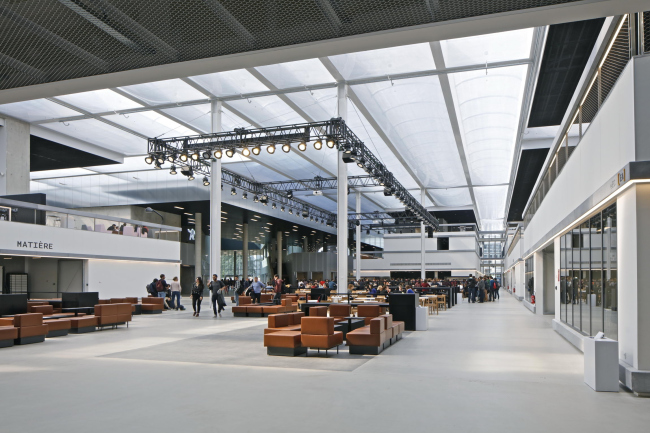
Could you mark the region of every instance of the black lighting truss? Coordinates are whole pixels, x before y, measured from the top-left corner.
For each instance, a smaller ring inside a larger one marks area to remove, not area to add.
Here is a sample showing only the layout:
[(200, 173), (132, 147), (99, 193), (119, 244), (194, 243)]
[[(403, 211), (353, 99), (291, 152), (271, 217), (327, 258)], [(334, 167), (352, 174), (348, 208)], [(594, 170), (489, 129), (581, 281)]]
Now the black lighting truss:
[[(325, 178), (317, 176), (313, 179), (295, 180), (268, 182), (262, 183), (262, 185), (283, 191), (318, 191), (336, 189), (338, 183), (337, 178)], [(361, 175), (359, 176), (348, 176), (348, 188), (358, 188), (378, 186), (381, 184), (371, 175)]]
[(340, 117), (326, 121), (271, 127), (250, 129), (240, 128), (233, 131), (171, 138), (153, 138), (148, 140), (148, 161), (168, 161), (181, 166), (191, 166), (194, 173), (209, 174), (209, 160), (213, 158), (219, 159), (225, 155), (232, 156), (239, 149), (243, 155), (260, 154), (264, 145), (269, 153), (279, 152), (283, 146), (288, 150), (304, 147), (311, 141), (320, 149), (336, 147), (343, 155), (343, 160), (347, 163), (355, 163), (375, 179), (377, 183), (385, 188), (385, 195), (393, 195), (419, 220), (437, 231), (438, 225), (437, 219), (427, 211), (351, 130)]
[(287, 211), (291, 210), (305, 217), (303, 212), (307, 211), (307, 218), (313, 218), (318, 221), (329, 226), (334, 226), (336, 221), (336, 215), (330, 212), (299, 199), (287, 197), (286, 193), (272, 188), (262, 183), (255, 182), (226, 169), (222, 169), (222, 183), (251, 193), (257, 196), (259, 202), (265, 205), (279, 206)]

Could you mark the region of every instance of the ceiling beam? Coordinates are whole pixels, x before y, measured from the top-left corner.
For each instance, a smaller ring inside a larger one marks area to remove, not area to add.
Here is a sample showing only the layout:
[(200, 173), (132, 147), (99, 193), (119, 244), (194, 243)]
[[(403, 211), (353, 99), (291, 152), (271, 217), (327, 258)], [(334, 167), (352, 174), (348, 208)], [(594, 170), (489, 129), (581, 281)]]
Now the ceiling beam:
[[(473, 209), (480, 227), (480, 218), (468, 165), (458, 118), (455, 107), (448, 75), (444, 74), (439, 76), (439, 80), (444, 100), (461, 162), (472, 202)], [(430, 47), (433, 57), (435, 65), (443, 69), (445, 68), (445, 62), (441, 47), (440, 42), (430, 42)]]
[(19, 15), (8, 8), (0, 5), (0, 16), (5, 18), (20, 26), (31, 33), (45, 40), (63, 50), (84, 61), (102, 71), (107, 71), (109, 68), (108, 63), (96, 56), (41, 26)]
[(104, 0), (58, 0), (62, 4), (95, 26), (132, 50), (143, 53), (148, 53), (152, 51), (163, 54), (168, 60), (179, 61), (179, 56), (177, 50), (155, 35), (129, 16), (110, 3)]

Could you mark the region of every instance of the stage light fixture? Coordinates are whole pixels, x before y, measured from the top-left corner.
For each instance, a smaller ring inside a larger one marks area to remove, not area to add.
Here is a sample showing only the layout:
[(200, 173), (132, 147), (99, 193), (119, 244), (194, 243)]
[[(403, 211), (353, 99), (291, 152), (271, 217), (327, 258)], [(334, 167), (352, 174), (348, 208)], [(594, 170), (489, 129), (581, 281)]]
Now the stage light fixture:
[(314, 148), (317, 150), (321, 150), (322, 148), (322, 141), (319, 137), (314, 143)]
[(157, 158), (156, 158), (159, 163), (160, 164), (162, 165), (165, 161), (164, 154), (159, 154), (158, 153)]
[(356, 220), (355, 223), (357, 227), (360, 226), (360, 221), (358, 220)]
[(217, 159), (221, 159), (223, 155), (222, 150), (220, 149), (216, 149), (214, 153), (214, 157)]
[(330, 149), (335, 147), (335, 143), (334, 139), (330, 138), (327, 138), (326, 143), (327, 147), (330, 148)]
[(195, 179), (195, 178), (192, 173), (189, 177), (188, 175), (188, 181), (191, 181)]
[(275, 152), (275, 145), (271, 144), (272, 145), (267, 146), (267, 152), (270, 154), (274, 154)]
[(293, 215), (293, 211), (290, 207), (289, 212), (289, 214)]
[(303, 141), (302, 141), (298, 144), (298, 148), (299, 150), (304, 152), (306, 150), (307, 146), (305, 142)]
[(154, 157), (151, 155), (149, 155), (145, 157), (145, 162), (148, 164), (152, 164), (154, 160)]
[(280, 210), (282, 211), (280, 212), (285, 212), (285, 208), (283, 205)]
[(197, 161), (200, 159), (200, 154), (197, 152), (193, 152), (191, 156), (192, 160)]
[(207, 160), (211, 158), (211, 153), (208, 151), (204, 151), (202, 157), (203, 155), (203, 158)]
[(209, 180), (205, 175), (203, 178), (203, 185), (205, 186), (209, 186), (210, 184)]
[(188, 159), (188, 154), (184, 151), (180, 154), (179, 158), (181, 161), (186, 162)]
[(256, 146), (252, 149), (252, 153), (255, 155), (259, 155), (261, 151), (261, 149), (259, 145), (257, 146)]
[(291, 149), (291, 148), (290, 144), (286, 143), (282, 145), (282, 149), (285, 153), (289, 153)]
[(308, 216), (309, 215), (307, 210), (303, 210), (302, 213), (303, 220), (304, 218), (305, 220)]
[(174, 162), (176, 160), (177, 156), (178, 155), (174, 152), (173, 152), (167, 156), (167, 160), (170, 162)]
[(176, 167), (173, 165), (172, 165), (170, 170), (170, 174), (175, 175), (177, 174)]
[(154, 168), (159, 170), (160, 169), (162, 168), (160, 162), (156, 160), (154, 163)]
[(242, 151), (242, 155), (246, 157), (250, 156), (250, 152), (251, 153), (249, 149), (247, 148), (249, 147), (244, 147)]
[(231, 195), (237, 195), (236, 189), (234, 187), (232, 188), (231, 189)]
[(248, 197), (247, 193), (245, 191), (242, 195), (242, 199), (246, 200)]
[(272, 203), (272, 209), (276, 209), (277, 207), (276, 203)]
[(293, 197), (293, 191), (289, 190), (288, 192), (287, 190), (287, 197), (290, 199), (294, 198)]
[(363, 168), (365, 167), (365, 159), (362, 157), (357, 159), (357, 163), (358, 167)]
[(259, 202), (259, 197), (256, 195), (255, 194), (253, 199), (255, 203)]
[(231, 149), (226, 150), (226, 157), (227, 155), (230, 159), (231, 158), (233, 157), (235, 153), (235, 149), (233, 148), (229, 148)]

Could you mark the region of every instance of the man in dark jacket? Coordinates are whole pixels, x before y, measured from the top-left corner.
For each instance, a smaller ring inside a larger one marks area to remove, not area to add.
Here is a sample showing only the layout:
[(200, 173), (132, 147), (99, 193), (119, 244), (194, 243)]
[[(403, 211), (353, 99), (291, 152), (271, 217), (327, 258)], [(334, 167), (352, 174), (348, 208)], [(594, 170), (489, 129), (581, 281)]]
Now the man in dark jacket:
[(281, 296), (283, 285), (283, 280), (279, 278), (278, 274), (274, 275), (274, 283), (273, 285), (275, 294), (273, 300), (274, 304), (279, 305), (281, 304)]
[(214, 317), (218, 316), (220, 310), (218, 309), (219, 291), (223, 286), (224, 288), (224, 283), (220, 280), (218, 278), (217, 274), (213, 274), (212, 279), (208, 285), (209, 290), (212, 292), (211, 297), (212, 305), (213, 309)]
[(470, 274), (468, 279), (467, 282), (469, 293), (469, 302), (474, 303), (476, 302), (476, 295), (477, 287), (476, 289), (477, 282), (475, 278), (474, 278), (472, 274)]

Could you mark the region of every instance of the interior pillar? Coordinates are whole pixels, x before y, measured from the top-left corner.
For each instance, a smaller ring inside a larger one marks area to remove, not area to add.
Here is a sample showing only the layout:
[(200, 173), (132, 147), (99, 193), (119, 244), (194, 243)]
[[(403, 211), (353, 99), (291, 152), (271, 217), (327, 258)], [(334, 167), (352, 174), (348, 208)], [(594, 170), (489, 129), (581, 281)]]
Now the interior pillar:
[(201, 276), (203, 280), (202, 265), (202, 213), (195, 213), (195, 270), (195, 276)]
[(308, 252), (308, 238), (306, 237), (304, 238), (303, 239), (303, 252)]
[[(426, 249), (425, 245), (426, 239), (426, 228), (424, 222), (420, 222), (421, 240), (421, 279), (424, 280), (426, 279)], [(426, 191), (424, 188), (421, 188), (421, 203), (423, 207), (425, 207)]]
[(282, 232), (278, 230), (276, 235), (277, 243), (277, 275), (278, 275), (281, 280), (282, 278), (282, 259), (283, 253), (282, 255), (283, 250), (282, 245)]
[[(337, 289), (338, 293), (347, 293), (348, 277), (348, 199), (347, 165), (342, 159), (343, 153), (337, 150), (337, 254)], [(348, 88), (346, 84), (339, 84), (337, 88), (337, 113), (343, 120), (347, 120), (347, 96)]]
[(249, 225), (246, 221), (243, 225), (243, 235), (242, 258), (243, 263), (242, 270), (243, 279), (248, 278), (248, 269), (249, 247), (248, 249), (249, 241)]
[[(360, 224), (356, 226), (356, 250), (355, 273), (355, 278), (358, 282), (360, 278), (361, 266), (361, 228)], [(361, 192), (356, 190), (356, 212), (361, 214)]]
[(30, 191), (30, 124), (23, 122), (17, 120), (0, 118), (0, 195), (28, 194)]
[[(222, 193), (221, 170), (221, 159), (211, 159), (211, 166), (210, 203), (210, 273), (219, 275), (221, 277), (221, 200)], [(222, 129), (221, 119), (222, 111), (222, 101), (211, 101), (211, 132), (220, 132)]]

